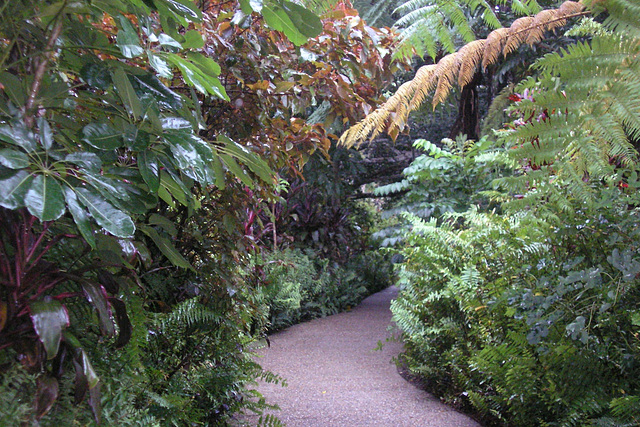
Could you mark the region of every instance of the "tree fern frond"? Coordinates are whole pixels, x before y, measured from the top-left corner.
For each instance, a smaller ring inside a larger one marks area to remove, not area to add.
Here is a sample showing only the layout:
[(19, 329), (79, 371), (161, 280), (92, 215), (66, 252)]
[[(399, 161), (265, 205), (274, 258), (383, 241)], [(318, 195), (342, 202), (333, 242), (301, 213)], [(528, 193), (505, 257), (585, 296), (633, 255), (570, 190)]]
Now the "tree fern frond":
[(394, 137), (404, 128), (410, 112), (418, 108), (435, 88), (433, 103), (434, 107), (445, 99), (455, 84), (468, 83), (474, 74), (480, 67), (484, 69), (497, 62), (501, 55), (512, 51), (529, 40), (539, 40), (540, 32), (548, 31), (563, 25), (569, 17), (587, 14), (582, 4), (568, 0), (552, 13), (544, 11), (533, 17), (516, 20), (511, 28), (502, 28), (492, 31), (485, 41), (473, 41), (454, 54), (447, 55), (439, 61), (437, 65), (420, 68), (413, 80), (402, 85), (396, 93), (383, 105), (344, 133), (340, 139), (339, 143), (350, 147), (371, 136), (375, 136), (384, 130)]

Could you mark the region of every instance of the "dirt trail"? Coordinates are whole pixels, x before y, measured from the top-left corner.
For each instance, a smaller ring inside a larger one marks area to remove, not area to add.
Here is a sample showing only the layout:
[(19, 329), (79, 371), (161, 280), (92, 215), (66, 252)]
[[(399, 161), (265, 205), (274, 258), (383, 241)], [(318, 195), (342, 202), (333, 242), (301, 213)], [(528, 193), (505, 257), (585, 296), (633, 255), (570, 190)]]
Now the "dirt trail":
[[(398, 292), (394, 287), (368, 297), (351, 311), (293, 326), (270, 337), (271, 347), (259, 351), (264, 356), (258, 361), (264, 368), (287, 378), (288, 387), (260, 384), (259, 389), (269, 402), (277, 404), (282, 410), (274, 412), (288, 427), (360, 426), (455, 427), (480, 426), (475, 421), (442, 404), (432, 396), (408, 383), (399, 375), (392, 359), (402, 351), (402, 343), (395, 341), (385, 342), (392, 334), (387, 330), (391, 323), (390, 302)], [(384, 343), (382, 350), (376, 350), (380, 341)]]

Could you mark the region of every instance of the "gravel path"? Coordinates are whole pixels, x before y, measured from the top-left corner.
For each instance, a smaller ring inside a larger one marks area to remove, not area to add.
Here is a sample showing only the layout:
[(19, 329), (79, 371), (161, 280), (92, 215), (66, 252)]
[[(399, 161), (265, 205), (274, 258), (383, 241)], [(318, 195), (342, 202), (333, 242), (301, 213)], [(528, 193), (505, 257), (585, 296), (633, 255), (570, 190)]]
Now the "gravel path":
[[(442, 404), (432, 396), (408, 383), (399, 375), (392, 359), (402, 351), (402, 343), (395, 341), (384, 342), (392, 335), (387, 328), (391, 325), (390, 302), (398, 292), (393, 287), (369, 297), (351, 311), (293, 326), (270, 337), (271, 347), (259, 350), (263, 357), (258, 361), (264, 368), (285, 377), (289, 385), (285, 388), (270, 384), (260, 384), (259, 389), (270, 403), (276, 403), (282, 410), (274, 412), (288, 427), (345, 426), (399, 426), (415, 427), (420, 426), (455, 427), (480, 426), (475, 421)], [(376, 350), (380, 341), (384, 343), (382, 350)], [(248, 422), (257, 422), (257, 417)]]

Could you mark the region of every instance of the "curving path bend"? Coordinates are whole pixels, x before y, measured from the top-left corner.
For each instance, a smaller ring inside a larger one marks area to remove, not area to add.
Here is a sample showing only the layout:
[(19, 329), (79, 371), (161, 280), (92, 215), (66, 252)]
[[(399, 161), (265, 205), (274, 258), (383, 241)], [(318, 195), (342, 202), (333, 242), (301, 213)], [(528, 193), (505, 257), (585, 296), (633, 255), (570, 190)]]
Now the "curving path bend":
[[(397, 289), (392, 287), (369, 297), (351, 311), (293, 326), (270, 337), (271, 346), (260, 350), (260, 364), (266, 369), (287, 379), (288, 387), (261, 383), (258, 388), (270, 403), (276, 404), (282, 409), (273, 413), (289, 427), (354, 427), (358, 426), (427, 427), (468, 427), (480, 425), (470, 418), (441, 403), (437, 399), (407, 382), (399, 375), (392, 359), (402, 351), (402, 342), (385, 340), (392, 335), (389, 329), (391, 322), (390, 302), (397, 294)], [(255, 425), (257, 418), (248, 417), (247, 422)], [(382, 350), (376, 350), (380, 342), (384, 343)]]

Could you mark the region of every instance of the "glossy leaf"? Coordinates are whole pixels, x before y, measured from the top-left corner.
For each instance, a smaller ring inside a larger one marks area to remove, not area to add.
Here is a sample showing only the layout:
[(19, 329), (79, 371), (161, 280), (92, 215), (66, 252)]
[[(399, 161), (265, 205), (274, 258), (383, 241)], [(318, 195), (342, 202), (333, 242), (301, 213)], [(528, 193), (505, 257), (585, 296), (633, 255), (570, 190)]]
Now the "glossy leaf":
[(5, 148), (0, 150), (0, 164), (11, 169), (21, 169), (29, 166), (30, 162), (28, 157), (25, 153), (11, 149)]
[(248, 187), (253, 189), (255, 185), (253, 181), (231, 156), (221, 153), (220, 152), (219, 157), (224, 163), (232, 174)]
[(150, 51), (147, 51), (147, 56), (150, 64), (158, 74), (160, 76), (164, 78), (172, 78), (173, 74), (167, 62), (160, 56), (155, 54)]
[(170, 195), (183, 205), (187, 207), (192, 206), (191, 196), (188, 192), (184, 184), (181, 185), (179, 180), (173, 178), (170, 174), (163, 170), (160, 175), (162, 187), (166, 189)]
[[(177, 111), (183, 108), (183, 101), (180, 95), (172, 91), (166, 86), (154, 75), (148, 73), (141, 75), (132, 75), (131, 83), (139, 96), (141, 97), (145, 94), (151, 95), (158, 103), (161, 107), (170, 109)], [(174, 76), (172, 72), (170, 76)]]
[(57, 219), (63, 215), (66, 210), (65, 203), (65, 199), (60, 185), (55, 178), (47, 175), (37, 175), (32, 181), (31, 185), (25, 196), (25, 204), (30, 213), (42, 221), (51, 221)]
[(186, 32), (184, 36), (186, 41), (182, 43), (182, 46), (187, 49), (200, 49), (203, 47), (205, 42), (203, 36), (199, 31), (195, 30), (191, 30)]
[(143, 112), (142, 105), (125, 71), (121, 68), (117, 68), (112, 74), (113, 80), (118, 94), (122, 101), (129, 109), (133, 117), (137, 119), (142, 117)]
[(194, 87), (202, 93), (213, 95), (228, 101), (230, 100), (218, 78), (213, 75), (205, 73), (201, 68), (179, 56), (174, 54), (168, 54), (167, 59), (175, 65), (181, 72), (186, 83)]
[(46, 151), (49, 151), (53, 145), (54, 140), (52, 131), (50, 126), (48, 122), (43, 116), (38, 119), (38, 124), (40, 140), (41, 144)]
[(202, 12), (198, 9), (194, 5), (193, 1), (189, 0), (154, 0), (155, 4), (161, 3), (165, 5), (170, 9), (179, 15), (193, 22), (200, 22), (202, 19)]
[(266, 4), (262, 9), (262, 14), (267, 24), (272, 28), (278, 31), (282, 31), (292, 43), (294, 43), (297, 47), (307, 42), (309, 38), (300, 32), (291, 20), (287, 12), (283, 8), (278, 5), (272, 4)]
[(21, 170), (7, 178), (0, 180), (0, 206), (10, 209), (16, 209), (24, 206), (24, 199), (34, 177), (24, 170)]
[(195, 271), (191, 265), (182, 255), (168, 239), (160, 235), (154, 228), (144, 225), (140, 225), (139, 229), (154, 241), (156, 245), (172, 264), (179, 267)]
[(138, 33), (129, 20), (121, 15), (117, 17), (120, 24), (120, 29), (116, 36), (116, 45), (120, 48), (122, 55), (126, 58), (134, 58), (141, 55), (145, 50), (140, 46)]
[(36, 148), (36, 142), (35, 135), (21, 123), (16, 123), (12, 125), (4, 125), (0, 126), (0, 139), (22, 148), (28, 152), (33, 152)]
[(123, 145), (122, 134), (106, 122), (97, 122), (95, 123), (90, 123), (83, 128), (83, 141), (96, 148), (103, 150), (108, 150), (118, 148)]
[(80, 233), (87, 243), (94, 249), (96, 248), (96, 243), (91, 224), (89, 215), (85, 209), (79, 204), (75, 191), (71, 188), (65, 186), (64, 190), (64, 194), (67, 207), (69, 210)]
[(164, 138), (170, 148), (179, 168), (189, 177), (206, 185), (212, 184), (214, 180), (213, 171), (210, 166), (213, 155), (210, 147), (202, 140), (190, 134), (174, 133), (167, 133)]
[(36, 400), (35, 402), (36, 418), (40, 419), (50, 411), (58, 397), (59, 393), (59, 384), (57, 379), (46, 374), (41, 374), (38, 378), (36, 384)]
[(85, 188), (76, 188), (78, 199), (82, 205), (86, 206), (89, 211), (98, 224), (110, 233), (118, 237), (132, 237), (135, 231), (135, 226), (129, 215), (117, 209), (95, 190), (89, 187)]
[(298, 31), (308, 37), (317, 37), (323, 30), (323, 26), (319, 17), (309, 10), (299, 5), (289, 1), (283, 0), (281, 5)]
[(109, 304), (108, 304), (106, 291), (102, 285), (89, 281), (84, 281), (82, 287), (88, 300), (94, 307), (98, 315), (98, 318), (101, 331), (104, 335), (113, 336), (115, 333), (114, 325), (111, 316), (111, 312)]
[(217, 76), (221, 73), (221, 69), (220, 65), (211, 58), (205, 56), (199, 53), (193, 52), (187, 53), (187, 58), (192, 62), (201, 68), (205, 73)]
[(84, 65), (80, 72), (81, 77), (88, 85), (104, 90), (108, 89), (112, 83), (112, 79), (109, 70), (105, 64), (101, 63), (91, 63)]
[(150, 150), (146, 150), (139, 153), (137, 160), (138, 162), (138, 167), (141, 174), (150, 191), (156, 193), (158, 190), (160, 184), (159, 167), (158, 161), (156, 153)]
[(97, 173), (102, 169), (102, 162), (100, 158), (96, 154), (88, 152), (78, 152), (69, 154), (65, 157), (65, 161), (72, 163), (85, 169), (92, 172)]
[(264, 182), (273, 182), (275, 172), (271, 170), (267, 163), (255, 154), (224, 135), (218, 136), (218, 140), (225, 143), (224, 149), (227, 153), (232, 155), (246, 165), (249, 169), (260, 177)]
[(154, 225), (158, 225), (168, 234), (173, 237), (176, 237), (178, 233), (176, 226), (172, 221), (165, 217), (154, 213), (149, 218), (149, 224)]
[(129, 341), (133, 331), (133, 327), (127, 313), (126, 304), (121, 300), (117, 298), (109, 298), (109, 301), (115, 312), (115, 319), (119, 330), (118, 337), (115, 344), (115, 348), (123, 348)]
[(48, 359), (53, 359), (58, 352), (63, 329), (69, 327), (69, 317), (66, 309), (59, 301), (47, 298), (45, 300), (33, 302), (29, 306), (29, 310), (34, 329), (40, 341), (44, 346)]

